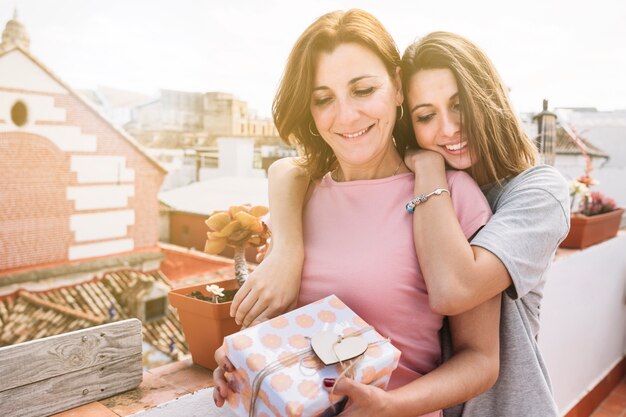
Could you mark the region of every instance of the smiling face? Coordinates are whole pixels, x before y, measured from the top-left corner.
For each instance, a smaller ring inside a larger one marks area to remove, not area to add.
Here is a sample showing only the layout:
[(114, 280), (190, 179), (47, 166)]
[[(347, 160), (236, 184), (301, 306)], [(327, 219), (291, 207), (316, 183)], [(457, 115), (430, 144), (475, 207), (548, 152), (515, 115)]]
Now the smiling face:
[(396, 118), (396, 109), (402, 102), (402, 92), (398, 75), (392, 80), (380, 58), (370, 50), (356, 43), (347, 43), (338, 45), (333, 51), (320, 53), (317, 62), (310, 105), (310, 109), (316, 127), (322, 138), (332, 149), (343, 170), (356, 168), (365, 170), (379, 168), (384, 163), (391, 151), (395, 152), (391, 137)]
[(421, 148), (438, 152), (444, 157), (448, 165), (456, 169), (463, 170), (467, 169), (473, 164), (467, 138), (462, 137), (461, 130), (461, 112), (459, 95), (456, 81), (452, 72), (448, 69), (428, 69), (419, 71), (410, 78), (408, 88), (408, 105), (411, 121), (418, 144)]

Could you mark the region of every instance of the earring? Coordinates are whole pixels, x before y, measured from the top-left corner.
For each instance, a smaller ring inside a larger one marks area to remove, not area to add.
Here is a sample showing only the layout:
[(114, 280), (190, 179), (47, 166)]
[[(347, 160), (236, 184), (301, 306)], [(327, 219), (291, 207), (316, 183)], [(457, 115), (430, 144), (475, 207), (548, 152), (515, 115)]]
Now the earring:
[(314, 121), (310, 121), (308, 126), (310, 134), (313, 136), (318, 137), (320, 137), (320, 134), (315, 134), (312, 129), (311, 126), (311, 122), (312, 122)]
[(402, 105), (398, 107), (400, 107), (400, 117), (396, 120), (401, 120), (403, 118), (404, 114), (403, 106)]

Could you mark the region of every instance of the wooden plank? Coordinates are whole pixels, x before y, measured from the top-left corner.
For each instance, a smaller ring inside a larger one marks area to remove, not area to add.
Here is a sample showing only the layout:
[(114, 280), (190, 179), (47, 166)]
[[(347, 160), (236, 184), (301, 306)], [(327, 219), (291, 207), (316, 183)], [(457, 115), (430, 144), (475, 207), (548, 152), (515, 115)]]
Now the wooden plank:
[[(122, 358), (141, 356), (142, 325), (136, 318), (93, 327), (68, 333), (9, 346), (0, 347), (0, 368), (2, 376), (0, 380), (0, 395), (10, 389), (31, 384), (73, 372), (109, 364)], [(141, 366), (141, 358), (138, 365)]]
[(0, 415), (16, 417), (35, 417), (46, 416), (111, 396), (135, 388), (141, 383), (143, 373), (141, 352), (133, 355), (124, 357), (116, 361), (83, 368), (47, 379), (0, 392)]

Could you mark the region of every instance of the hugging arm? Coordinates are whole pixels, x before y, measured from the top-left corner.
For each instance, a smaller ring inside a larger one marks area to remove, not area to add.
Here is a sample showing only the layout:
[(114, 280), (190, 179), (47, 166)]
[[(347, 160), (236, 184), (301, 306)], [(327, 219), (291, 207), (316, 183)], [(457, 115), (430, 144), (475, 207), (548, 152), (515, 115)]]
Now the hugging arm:
[[(415, 247), (420, 259), (420, 265), (429, 293), (429, 300), (432, 310), (443, 315), (455, 315), (469, 310), (501, 293), (513, 283), (506, 267), (496, 255), (481, 247), (471, 246), (460, 225), (451, 200), (446, 194), (434, 198), (430, 198), (427, 203), (417, 206), (413, 214), (414, 218), (413, 225)], [(434, 151), (414, 151), (406, 154), (405, 161), (407, 166), (416, 173), (414, 195), (428, 193), (437, 188), (448, 188), (443, 157)], [(441, 253), (449, 255), (442, 263)]]
[[(416, 207), (414, 214), (414, 241), (429, 293), (431, 308), (440, 314), (453, 315), (470, 309), (501, 292), (514, 299), (524, 296), (538, 286), (550, 264), (557, 247), (569, 231), (569, 201), (567, 185), (564, 179), (553, 167), (539, 166), (529, 169), (515, 177), (500, 191), (496, 212), (482, 229), (468, 242), (469, 235), (463, 233), (459, 224), (464, 212), (458, 213), (458, 222), (451, 200), (446, 197), (429, 199), (427, 203)], [(416, 195), (430, 191), (435, 188), (446, 188), (446, 176), (443, 158), (437, 153), (430, 151), (413, 151), (405, 158), (406, 164), (416, 173), (415, 190)], [(439, 261), (441, 253), (450, 254), (443, 263)]]
[(374, 417), (391, 416), (395, 417), (420, 415), (456, 405), (487, 391), (497, 380), (499, 369), (499, 323), (501, 294), (496, 296), (482, 304), (460, 315), (449, 317), (450, 328), (454, 353), (452, 357), (436, 369), (404, 386), (388, 392), (376, 387), (358, 383), (346, 378), (340, 379), (335, 386), (335, 394), (348, 396), (350, 400), (348, 407), (341, 415), (347, 417)]
[(272, 228), (271, 249), (264, 259), (252, 273), (246, 282), (236, 294), (231, 307), (231, 316), (235, 317), (238, 324), (248, 326), (254, 322), (269, 319), (285, 312), (295, 306), (298, 294), (304, 257), (302, 223), (303, 201), (310, 181), (304, 170), (295, 164), (295, 158), (283, 158), (273, 163), (268, 170), (269, 188), (269, 198)]

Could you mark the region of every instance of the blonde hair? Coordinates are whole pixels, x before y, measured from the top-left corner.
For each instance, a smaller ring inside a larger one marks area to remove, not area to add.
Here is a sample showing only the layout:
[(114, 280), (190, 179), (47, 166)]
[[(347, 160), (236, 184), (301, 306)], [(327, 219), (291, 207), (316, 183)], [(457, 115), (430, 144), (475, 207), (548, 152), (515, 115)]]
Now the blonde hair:
[[(469, 171), (473, 178), (480, 184), (495, 182), (507, 177), (517, 175), (535, 164), (537, 156), (536, 148), (523, 130), (509, 100), (507, 91), (493, 64), (480, 48), (465, 38), (449, 32), (433, 32), (409, 46), (402, 57), (402, 76), (406, 97), (410, 78), (420, 70), (431, 69), (449, 69), (453, 74), (457, 84), (461, 109), (461, 123), (462, 137), (467, 138), (473, 162)], [(403, 123), (403, 134), (400, 139), (405, 141), (404, 146), (413, 147), (417, 144), (409, 116), (408, 123)]]
[(299, 162), (313, 179), (318, 179), (334, 168), (337, 162), (333, 151), (321, 137), (316, 133), (310, 109), (310, 103), (317, 61), (320, 53), (331, 52), (338, 46), (345, 43), (356, 43), (369, 49), (381, 59), (392, 80), (395, 76), (396, 69), (400, 66), (400, 56), (396, 45), (391, 36), (377, 19), (372, 15), (357, 8), (346, 11), (336, 11), (321, 16), (306, 29), (296, 42), (290, 54), (273, 103), (273, 118), (280, 136), (286, 143), (297, 146), (303, 157)]

